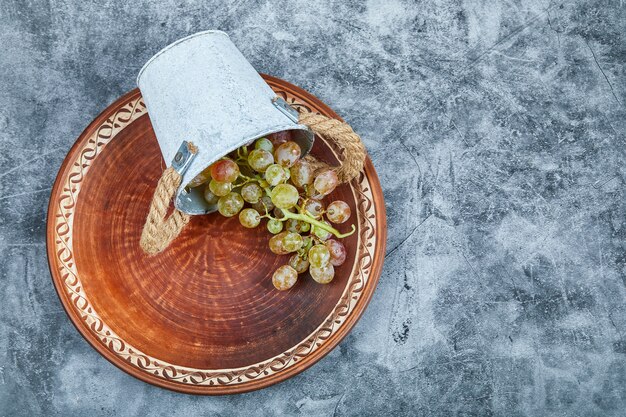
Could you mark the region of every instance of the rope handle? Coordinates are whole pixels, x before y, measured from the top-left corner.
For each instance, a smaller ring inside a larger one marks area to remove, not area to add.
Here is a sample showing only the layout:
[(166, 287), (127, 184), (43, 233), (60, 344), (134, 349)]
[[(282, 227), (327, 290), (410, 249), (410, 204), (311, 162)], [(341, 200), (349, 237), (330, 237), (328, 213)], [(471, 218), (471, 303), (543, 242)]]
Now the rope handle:
[[(169, 167), (163, 173), (156, 187), (140, 240), (140, 246), (147, 255), (155, 255), (166, 249), (169, 245), (180, 233), (189, 221), (191, 217), (175, 208), (172, 214), (166, 219), (167, 211), (171, 201), (180, 185), (182, 177), (173, 167)], [(300, 112), (298, 123), (308, 126), (317, 135), (333, 141), (342, 149), (339, 166), (333, 167), (309, 155), (305, 158), (314, 165), (316, 172), (331, 169), (335, 171), (341, 183), (346, 183), (357, 177), (363, 169), (367, 153), (361, 139), (347, 123), (322, 115), (309, 112)]]
[(166, 219), (167, 212), (170, 203), (181, 183), (182, 177), (173, 167), (169, 167), (163, 173), (157, 184), (140, 240), (140, 247), (149, 255), (154, 255), (166, 249), (169, 245), (180, 233), (184, 227), (190, 220), (190, 216), (177, 209)]
[(313, 163), (317, 170), (328, 169), (333, 169), (336, 173), (341, 183), (346, 183), (357, 177), (362, 170), (367, 153), (359, 135), (355, 133), (351, 126), (345, 122), (322, 115), (310, 112), (299, 113), (299, 123), (307, 126), (317, 135), (333, 141), (342, 149), (342, 154), (340, 158), (340, 165), (337, 167), (331, 167), (327, 164), (314, 158), (309, 154), (305, 159)]

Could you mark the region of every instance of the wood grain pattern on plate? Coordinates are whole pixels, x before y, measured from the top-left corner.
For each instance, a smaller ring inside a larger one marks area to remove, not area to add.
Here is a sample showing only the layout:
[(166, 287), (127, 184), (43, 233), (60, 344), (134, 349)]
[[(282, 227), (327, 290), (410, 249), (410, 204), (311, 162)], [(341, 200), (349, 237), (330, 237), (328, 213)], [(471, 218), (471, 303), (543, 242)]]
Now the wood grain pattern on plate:
[[(279, 382), (309, 367), (336, 346), (355, 324), (372, 296), (381, 272), (386, 238), (385, 208), (379, 181), (369, 158), (361, 177), (337, 188), (326, 201), (336, 198), (349, 202), (353, 214), (351, 221), (338, 228), (344, 232), (351, 222), (357, 224), (357, 233), (343, 240), (348, 253), (347, 261), (337, 269), (332, 284), (318, 285), (307, 275), (301, 275), (294, 289), (284, 292), (275, 291), (271, 282), (272, 272), (289, 258), (273, 255), (266, 246), (270, 236), (265, 227), (249, 230), (239, 225), (237, 217), (226, 219), (216, 214), (192, 217), (191, 222), (167, 250), (154, 257), (147, 257), (139, 248), (139, 238), (156, 183), (165, 166), (139, 91), (134, 89), (111, 105), (89, 125), (71, 149), (60, 170), (52, 192), (47, 219), (47, 250), (52, 277), (61, 301), (72, 322), (94, 348), (119, 368), (149, 383), (182, 392), (202, 394), (226, 394), (254, 390)], [(307, 92), (276, 78), (263, 75), (275, 92), (294, 106), (338, 118), (332, 110)], [(318, 136), (312, 154), (332, 164), (336, 163), (338, 149)]]

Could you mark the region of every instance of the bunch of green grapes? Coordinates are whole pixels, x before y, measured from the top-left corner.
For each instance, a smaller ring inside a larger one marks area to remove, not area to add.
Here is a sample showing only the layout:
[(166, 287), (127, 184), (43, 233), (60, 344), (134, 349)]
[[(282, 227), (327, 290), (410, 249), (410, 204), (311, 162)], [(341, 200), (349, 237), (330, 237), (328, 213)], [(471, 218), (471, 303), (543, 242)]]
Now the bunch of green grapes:
[(290, 141), (275, 144), (266, 137), (255, 141), (253, 146), (244, 146), (213, 164), (191, 181), (190, 187), (204, 186), (204, 198), (210, 205), (216, 205), (220, 214), (226, 218), (238, 215), (240, 224), (247, 228), (257, 228), (265, 218), (267, 230), (273, 235), (269, 241), (269, 249), (277, 255), (290, 255), (288, 262), (275, 271), (272, 278), (273, 286), (279, 290), (288, 290), (296, 284), (298, 276), (308, 271), (316, 283), (327, 284), (333, 280), (335, 272), (334, 268), (343, 264), (346, 258), (346, 249), (339, 240), (354, 233), (356, 227), (352, 225), (350, 232), (342, 234), (330, 224), (344, 224), (350, 217), (351, 211), (346, 201), (336, 200), (325, 206), (323, 199), (335, 189), (339, 182), (335, 171), (327, 170), (316, 173), (314, 168), (306, 159), (300, 159), (301, 149), (297, 143)]

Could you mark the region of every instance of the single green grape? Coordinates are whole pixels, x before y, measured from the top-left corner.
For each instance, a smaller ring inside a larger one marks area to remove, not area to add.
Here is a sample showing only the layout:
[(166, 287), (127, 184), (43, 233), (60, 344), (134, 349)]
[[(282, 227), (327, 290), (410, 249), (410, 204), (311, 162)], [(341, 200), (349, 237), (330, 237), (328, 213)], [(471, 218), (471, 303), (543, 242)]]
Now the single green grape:
[(219, 182), (213, 179), (212, 179), (209, 184), (209, 188), (212, 193), (219, 197), (225, 196), (226, 195), (230, 192), (232, 188), (232, 184), (230, 183), (225, 183)]
[(247, 208), (242, 210), (239, 214), (239, 220), (242, 225), (247, 228), (255, 228), (260, 224), (261, 218), (258, 212), (251, 208)]
[(337, 174), (332, 170), (326, 170), (318, 175), (315, 179), (313, 184), (316, 191), (324, 196), (328, 195), (335, 189), (339, 182)]
[(313, 175), (314, 171), (312, 166), (307, 160), (302, 159), (299, 160), (290, 168), (291, 180), (294, 185), (299, 188), (304, 188), (304, 187), (313, 183), (314, 177)]
[(277, 163), (285, 167), (289, 168), (300, 158), (301, 154), (301, 148), (296, 142), (288, 141), (283, 143), (275, 150), (274, 154), (274, 158)]
[(219, 213), (226, 217), (232, 217), (238, 213), (242, 208), (244, 204), (243, 198), (238, 194), (234, 192), (227, 193), (227, 195), (220, 197), (217, 204)]
[(235, 181), (239, 176), (240, 172), (238, 165), (233, 161), (229, 159), (221, 159), (211, 165), (210, 170), (211, 176), (213, 180), (224, 183), (231, 183)]
[(330, 239), (325, 242), (325, 246), (329, 249), (330, 257), (330, 263), (334, 266), (338, 266), (342, 265), (345, 261), (347, 256), (347, 252), (345, 247), (342, 243), (334, 239)]
[(252, 169), (258, 172), (264, 172), (267, 168), (269, 166), (274, 163), (274, 159), (272, 153), (262, 149), (254, 149), (249, 153), (248, 158), (248, 163)]
[(203, 195), (205, 200), (209, 205), (213, 205), (217, 204), (219, 197), (214, 194), (210, 189), (208, 185), (207, 185), (204, 190), (204, 191)]
[(317, 282), (321, 284), (328, 284), (333, 280), (335, 271), (333, 265), (330, 263), (322, 267), (316, 267), (311, 265), (309, 269), (310, 274), (313, 279)]
[(308, 252), (308, 259), (311, 265), (311, 266), (320, 267), (327, 265), (330, 261), (330, 253), (328, 249), (325, 245), (320, 244), (316, 244), (311, 247)]
[(281, 221), (274, 219), (270, 219), (267, 224), (267, 228), (270, 233), (275, 234), (279, 233), (281, 232), (283, 228), (283, 224)]
[(271, 237), (269, 241), (269, 247), (272, 252), (278, 255), (283, 255), (288, 253), (283, 247), (283, 242), (282, 240), (285, 235), (288, 232), (283, 232)]
[(274, 148), (274, 147), (271, 141), (264, 137), (257, 140), (256, 141), (253, 148), (267, 151), (273, 154)]
[(286, 180), (285, 175), (285, 171), (280, 165), (276, 164), (271, 164), (273, 165), (268, 166), (265, 172), (265, 179), (270, 186), (275, 186), (285, 181)]
[(307, 271), (310, 265), (308, 260), (303, 258), (297, 253), (291, 256), (288, 262), (290, 266), (296, 270), (298, 274), (301, 274)]
[[(260, 200), (263, 195), (263, 189), (256, 183), (252, 182), (246, 184), (242, 186), (241, 190), (241, 194), (245, 201), (249, 203), (254, 204)], [(260, 212), (264, 212), (263, 210)]]
[(311, 227), (311, 224), (307, 222), (303, 221), (301, 222), (300, 223), (300, 232), (302, 233), (309, 232)]
[(293, 185), (287, 184), (279, 184), (273, 189), (271, 193), (271, 197), (273, 204), (277, 207), (284, 209), (288, 209), (296, 205), (298, 201), (299, 195), (297, 189)]
[(282, 245), (284, 249), (288, 252), (294, 252), (300, 249), (303, 245), (303, 239), (301, 235), (297, 233), (292, 232), (288, 232), (282, 239)]
[(272, 277), (272, 282), (275, 288), (281, 291), (287, 290), (291, 288), (296, 284), (298, 275), (297, 271), (289, 265), (283, 265), (277, 269), (274, 273)]
[[(317, 237), (321, 240), (324, 241), (328, 240), (332, 235), (332, 233), (318, 226), (312, 226), (311, 232)], [(321, 222), (327, 225), (330, 226), (329, 222), (324, 220)]]
[(347, 221), (351, 214), (351, 210), (348, 204), (341, 200), (337, 200), (328, 205), (326, 212), (326, 218), (333, 223), (337, 224), (341, 224)]

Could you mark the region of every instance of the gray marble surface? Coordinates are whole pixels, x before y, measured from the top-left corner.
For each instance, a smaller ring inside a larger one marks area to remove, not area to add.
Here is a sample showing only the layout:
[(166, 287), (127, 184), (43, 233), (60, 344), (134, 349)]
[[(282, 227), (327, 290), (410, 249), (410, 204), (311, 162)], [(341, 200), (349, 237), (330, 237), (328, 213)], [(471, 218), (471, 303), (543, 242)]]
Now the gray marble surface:
[[(295, 415), (338, 416), (392, 415), (621, 416), (626, 415), (626, 5), (621, 1), (422, 1), (382, 0), (333, 2), (285, 1), (37, 1), (1, 0), (0, 17), (0, 416)], [(95, 352), (68, 321), (51, 283), (45, 253), (45, 217), (50, 188), (65, 154), (86, 125), (113, 100), (133, 87), (138, 68), (160, 47), (187, 34), (210, 28), (226, 30), (256, 68), (306, 88), (330, 105), (362, 134), (381, 179), (387, 204), (389, 231), (387, 258), (379, 286), (364, 317), (338, 348), (311, 369), (277, 386), (244, 395), (213, 398), (187, 396), (152, 387), (121, 372)]]

